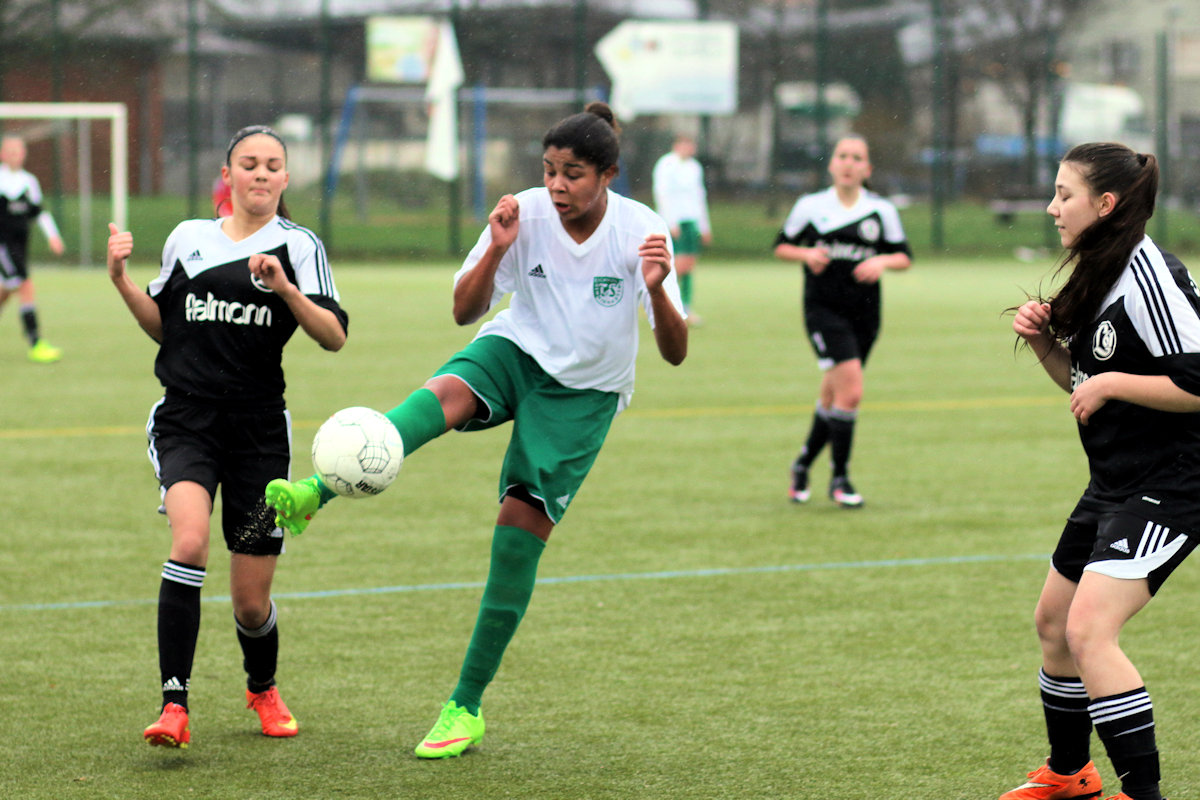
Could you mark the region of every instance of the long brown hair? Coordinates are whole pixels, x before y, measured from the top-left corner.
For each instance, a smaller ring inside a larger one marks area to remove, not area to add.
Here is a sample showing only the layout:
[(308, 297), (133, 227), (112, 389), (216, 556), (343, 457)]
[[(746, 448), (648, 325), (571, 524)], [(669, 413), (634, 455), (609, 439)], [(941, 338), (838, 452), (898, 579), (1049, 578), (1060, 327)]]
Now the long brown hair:
[(1055, 275), (1069, 268), (1072, 272), (1066, 282), (1048, 302), (1051, 307), (1050, 333), (1060, 341), (1067, 341), (1090, 324), (1100, 310), (1099, 305), (1115, 284), (1127, 264), (1132, 251), (1144, 237), (1146, 224), (1154, 212), (1159, 179), (1159, 169), (1155, 155), (1137, 153), (1124, 145), (1115, 143), (1089, 143), (1073, 147), (1060, 161), (1077, 169), (1087, 185), (1092, 198), (1110, 192), (1118, 199), (1112, 211), (1098, 219), (1082, 232), (1068, 248)]

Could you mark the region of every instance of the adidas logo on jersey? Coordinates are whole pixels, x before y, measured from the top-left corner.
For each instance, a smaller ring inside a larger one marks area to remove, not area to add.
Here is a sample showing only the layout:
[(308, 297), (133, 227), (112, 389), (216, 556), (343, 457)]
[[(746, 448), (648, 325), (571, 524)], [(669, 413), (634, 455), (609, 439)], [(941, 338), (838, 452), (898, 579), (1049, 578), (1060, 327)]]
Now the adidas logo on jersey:
[(1119, 552), (1126, 554), (1130, 554), (1130, 547), (1127, 539), (1124, 538), (1110, 545), (1110, 548)]
[(187, 258), (186, 260), (190, 262), (195, 261), (200, 261), (204, 259), (198, 249), (192, 252)]
[(539, 278), (545, 279), (547, 277), (540, 263), (532, 269), (527, 273), (530, 277)]

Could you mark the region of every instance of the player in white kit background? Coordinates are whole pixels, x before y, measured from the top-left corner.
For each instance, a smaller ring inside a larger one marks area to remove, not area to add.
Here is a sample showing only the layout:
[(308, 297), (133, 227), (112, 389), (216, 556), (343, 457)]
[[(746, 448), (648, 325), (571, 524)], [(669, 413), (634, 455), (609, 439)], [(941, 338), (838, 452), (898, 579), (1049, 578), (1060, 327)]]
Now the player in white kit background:
[(690, 325), (696, 325), (699, 318), (692, 311), (694, 272), (702, 247), (712, 243), (712, 233), (703, 168), (696, 156), (696, 142), (690, 135), (680, 133), (675, 137), (671, 151), (659, 158), (652, 171), (652, 186), (656, 210), (669, 226), (673, 242), (676, 271), (685, 311)]

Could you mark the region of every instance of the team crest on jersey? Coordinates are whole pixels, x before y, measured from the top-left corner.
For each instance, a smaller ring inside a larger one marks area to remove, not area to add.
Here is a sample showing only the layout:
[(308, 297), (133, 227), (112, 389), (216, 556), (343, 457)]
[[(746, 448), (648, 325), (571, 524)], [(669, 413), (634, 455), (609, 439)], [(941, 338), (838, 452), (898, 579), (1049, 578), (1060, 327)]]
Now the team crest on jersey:
[(861, 240), (868, 243), (878, 241), (881, 234), (881, 227), (879, 221), (873, 217), (870, 217), (861, 221), (858, 228), (858, 235)]
[(1092, 353), (1097, 360), (1104, 361), (1110, 359), (1115, 352), (1117, 341), (1115, 328), (1110, 321), (1104, 320), (1097, 328), (1092, 338)]
[(612, 277), (593, 277), (593, 297), (601, 306), (610, 307), (617, 305), (623, 297), (623, 279)]

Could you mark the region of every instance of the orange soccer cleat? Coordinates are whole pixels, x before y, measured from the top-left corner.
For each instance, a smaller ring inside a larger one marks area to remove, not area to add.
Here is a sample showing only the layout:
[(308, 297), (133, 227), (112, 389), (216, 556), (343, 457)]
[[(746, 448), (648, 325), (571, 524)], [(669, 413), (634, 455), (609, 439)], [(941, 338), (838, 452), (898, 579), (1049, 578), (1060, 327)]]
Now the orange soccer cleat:
[(144, 730), (144, 740), (151, 745), (181, 748), (186, 748), (190, 740), (190, 729), (187, 709), (177, 703), (167, 703), (163, 708), (160, 718)]
[(273, 686), (265, 692), (256, 693), (246, 690), (247, 708), (253, 708), (259, 716), (263, 735), (275, 737), (288, 737), (295, 736), (298, 732), (298, 723), (280, 696), (276, 687)]
[(1071, 775), (1061, 775), (1052, 771), (1048, 764), (1027, 774), (1026, 783), (1002, 795), (999, 800), (1081, 800), (1085, 798), (1098, 798), (1101, 793), (1101, 778), (1093, 762), (1089, 761), (1083, 768)]

